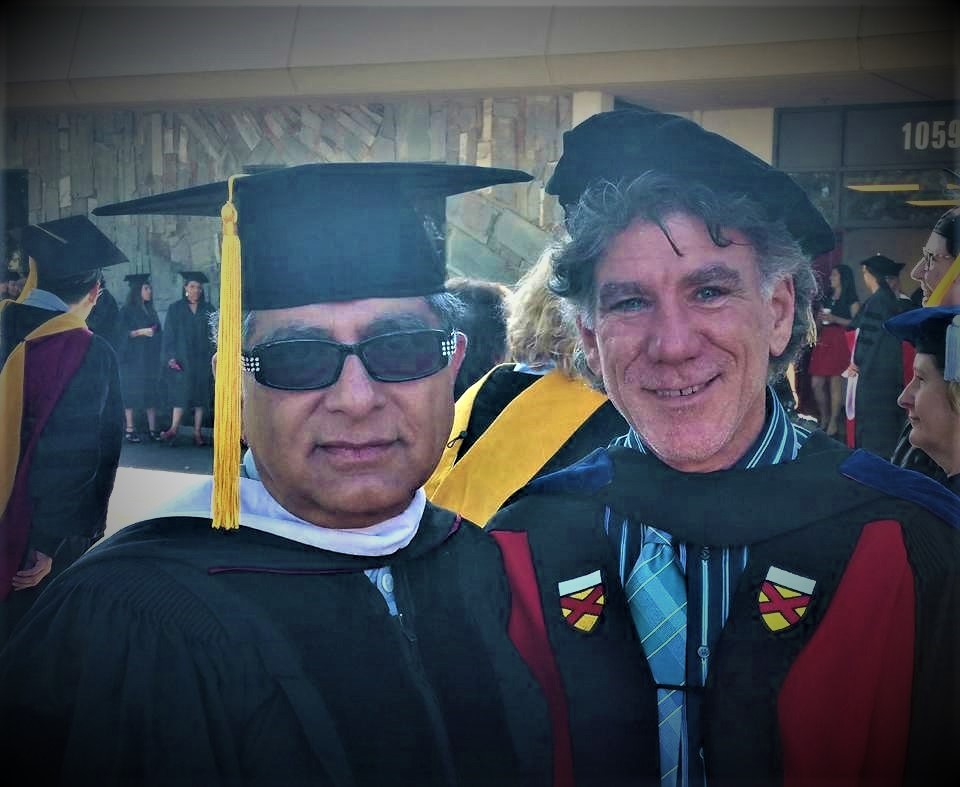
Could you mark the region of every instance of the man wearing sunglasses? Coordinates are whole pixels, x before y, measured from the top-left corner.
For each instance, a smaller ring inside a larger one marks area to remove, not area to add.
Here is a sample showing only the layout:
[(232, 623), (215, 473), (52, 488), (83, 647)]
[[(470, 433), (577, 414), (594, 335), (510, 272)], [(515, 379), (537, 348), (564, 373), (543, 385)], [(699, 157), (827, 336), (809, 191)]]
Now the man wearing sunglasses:
[[(422, 488), (448, 439), (453, 414), (453, 386), (466, 341), (454, 328), (458, 301), (444, 291), (445, 264), (422, 215), (452, 193), (531, 179), (520, 171), (423, 164), (304, 165), (100, 208), (98, 215), (161, 214), (223, 217), (224, 244), (220, 291), (214, 476), (151, 520), (124, 528), (51, 588), (0, 659), (2, 754), (5, 772), (43, 784), (415, 785), (535, 785), (566, 782), (568, 761), (555, 758), (550, 729), (563, 734), (562, 701), (541, 692), (545, 640), (534, 631), (518, 647), (511, 638), (510, 598), (497, 545), (483, 531), (426, 502)], [(250, 448), (236, 489), (239, 437), (235, 392), (242, 391), (242, 437)]]

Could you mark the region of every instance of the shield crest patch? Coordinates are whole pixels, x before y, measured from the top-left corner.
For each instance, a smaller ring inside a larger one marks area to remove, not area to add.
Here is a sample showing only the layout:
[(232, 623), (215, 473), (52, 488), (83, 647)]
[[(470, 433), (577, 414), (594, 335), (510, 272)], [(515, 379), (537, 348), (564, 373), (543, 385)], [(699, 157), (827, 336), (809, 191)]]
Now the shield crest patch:
[(567, 624), (583, 633), (592, 631), (601, 617), (605, 601), (605, 594), (602, 582), (601, 572), (597, 570), (589, 574), (559, 582), (558, 587), (561, 611)]
[(763, 581), (758, 596), (758, 607), (765, 625), (770, 631), (777, 632), (787, 630), (799, 622), (806, 613), (816, 584), (815, 580), (795, 574), (772, 565), (768, 570), (766, 577)]

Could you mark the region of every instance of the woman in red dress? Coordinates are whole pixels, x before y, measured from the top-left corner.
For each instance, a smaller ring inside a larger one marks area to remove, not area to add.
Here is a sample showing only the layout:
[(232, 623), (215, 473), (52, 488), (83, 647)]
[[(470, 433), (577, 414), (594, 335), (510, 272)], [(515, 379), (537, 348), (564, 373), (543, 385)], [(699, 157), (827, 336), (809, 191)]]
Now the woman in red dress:
[(844, 379), (841, 375), (850, 365), (850, 351), (845, 335), (845, 328), (860, 309), (852, 270), (847, 265), (839, 264), (830, 271), (830, 286), (821, 303), (819, 334), (817, 344), (813, 347), (809, 361), (808, 371), (811, 377), (811, 385), (817, 406), (819, 426), (829, 435), (843, 439), (843, 427)]

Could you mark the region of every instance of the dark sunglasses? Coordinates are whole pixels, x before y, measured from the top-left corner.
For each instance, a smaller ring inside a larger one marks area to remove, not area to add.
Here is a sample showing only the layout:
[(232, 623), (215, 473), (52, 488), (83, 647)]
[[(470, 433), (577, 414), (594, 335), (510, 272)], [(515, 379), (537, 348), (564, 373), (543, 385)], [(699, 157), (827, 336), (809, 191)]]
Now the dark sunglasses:
[(347, 356), (356, 354), (371, 378), (383, 382), (399, 382), (415, 380), (432, 375), (444, 368), (455, 351), (457, 342), (456, 331), (448, 333), (442, 330), (423, 329), (381, 334), (354, 344), (346, 344), (320, 339), (294, 339), (265, 343), (241, 354), (244, 369), (253, 373), (257, 382), (268, 387), (285, 390), (314, 390), (331, 386), (338, 380)]

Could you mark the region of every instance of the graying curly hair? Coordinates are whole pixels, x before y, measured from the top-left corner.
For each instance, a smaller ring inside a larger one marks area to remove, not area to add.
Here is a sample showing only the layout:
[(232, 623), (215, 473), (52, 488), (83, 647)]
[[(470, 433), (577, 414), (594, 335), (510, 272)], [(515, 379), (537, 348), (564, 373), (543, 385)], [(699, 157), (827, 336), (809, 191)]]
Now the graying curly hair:
[(687, 214), (703, 220), (714, 243), (721, 248), (733, 243), (724, 233), (735, 229), (746, 236), (756, 253), (763, 295), (769, 296), (778, 280), (792, 277), (795, 293), (795, 311), (791, 337), (783, 353), (770, 359), (768, 382), (776, 380), (803, 349), (816, 342), (816, 328), (811, 306), (819, 289), (809, 260), (782, 221), (770, 221), (757, 203), (745, 196), (720, 194), (701, 184), (654, 172), (647, 172), (637, 177), (618, 182), (600, 181), (590, 186), (567, 216), (566, 225), (568, 236), (554, 257), (550, 289), (570, 304), (573, 314), (589, 327), (593, 325), (596, 302), (594, 271), (614, 238), (636, 220), (656, 224), (670, 238), (665, 226), (667, 218), (675, 214)]

